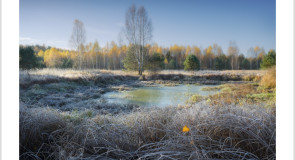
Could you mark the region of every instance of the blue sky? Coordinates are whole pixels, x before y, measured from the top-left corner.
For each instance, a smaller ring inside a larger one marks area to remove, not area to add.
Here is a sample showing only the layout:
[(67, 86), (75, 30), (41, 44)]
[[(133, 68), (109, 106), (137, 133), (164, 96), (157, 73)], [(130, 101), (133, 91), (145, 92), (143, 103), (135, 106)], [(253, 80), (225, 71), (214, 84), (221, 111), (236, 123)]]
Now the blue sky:
[(81, 20), (84, 24), (86, 31), (86, 42), (94, 42), (96, 39), (102, 46), (109, 42), (113, 41), (118, 42), (118, 35), (124, 25), (126, 11), (133, 3), (137, 6), (144, 5), (152, 21), (153, 27), (153, 38), (151, 43), (157, 43), (161, 46), (168, 47), (175, 44), (182, 45), (196, 45), (204, 49), (210, 45), (216, 43), (221, 46), (225, 53), (229, 45), (230, 41), (235, 41), (239, 48), (241, 53), (247, 54), (247, 50), (251, 47), (259, 46), (264, 48), (267, 51), (275, 48), (276, 15), (275, 0), (75, 0), (20, 0), (20, 44), (43, 44), (60, 48), (70, 48), (69, 41), (73, 26), (73, 21), (77, 19)]

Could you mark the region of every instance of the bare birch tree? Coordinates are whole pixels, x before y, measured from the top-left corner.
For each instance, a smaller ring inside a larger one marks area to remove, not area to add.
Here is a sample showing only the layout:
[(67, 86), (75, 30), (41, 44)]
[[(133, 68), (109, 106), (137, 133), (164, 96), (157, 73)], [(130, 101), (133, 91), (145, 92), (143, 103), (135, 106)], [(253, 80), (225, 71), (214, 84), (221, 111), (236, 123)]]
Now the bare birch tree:
[(79, 64), (79, 69), (81, 69), (82, 63), (82, 53), (83, 55), (81, 48), (85, 42), (86, 38), (86, 33), (83, 22), (79, 21), (81, 20), (76, 19), (74, 22), (74, 26), (72, 32), (72, 34), (70, 38), (70, 43), (73, 48), (78, 52)]
[[(230, 42), (230, 44), (228, 50), (228, 55), (231, 59), (231, 66), (232, 70), (235, 69), (239, 68), (237, 66), (238, 56), (239, 50), (235, 42)], [(236, 63), (236, 68), (235, 66)]]
[(95, 60), (96, 62), (95, 65), (96, 63), (95, 68), (98, 69), (98, 58), (100, 49), (98, 41), (96, 40), (93, 46), (93, 50), (95, 54), (95, 58), (97, 60)]
[(146, 62), (146, 53), (147, 55), (145, 48), (144, 48), (148, 41), (150, 41), (152, 37), (152, 26), (151, 21), (148, 17), (148, 16), (147, 12), (143, 6), (142, 6), (137, 9), (135, 5), (132, 5), (128, 10), (126, 13), (125, 22), (125, 32), (126, 38), (130, 44), (134, 47), (134, 51), (136, 56), (136, 58), (138, 65), (138, 74), (142, 76), (143, 69)]
[(253, 66), (252, 68), (253, 64), (253, 57), (252, 57), (254, 54), (254, 48), (252, 47), (250, 48), (249, 48), (247, 52), (248, 54), (250, 65), (250, 69), (253, 69)]

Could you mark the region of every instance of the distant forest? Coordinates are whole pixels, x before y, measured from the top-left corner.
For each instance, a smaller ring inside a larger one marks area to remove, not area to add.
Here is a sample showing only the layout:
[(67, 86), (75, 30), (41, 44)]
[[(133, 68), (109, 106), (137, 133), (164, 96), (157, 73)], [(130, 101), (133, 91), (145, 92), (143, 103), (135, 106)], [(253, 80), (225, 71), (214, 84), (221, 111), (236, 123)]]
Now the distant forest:
[[(151, 70), (151, 69), (180, 70), (184, 69), (184, 62), (188, 55), (192, 54), (196, 56), (200, 63), (200, 70), (253, 70), (262, 68), (268, 65), (275, 65), (275, 60), (276, 54), (274, 50), (270, 50), (267, 55), (261, 47), (250, 48), (249, 51), (252, 55), (251, 57), (245, 57), (244, 53), (239, 53), (237, 46), (232, 45), (227, 49), (227, 53), (224, 53), (221, 47), (215, 44), (204, 49), (202, 49), (196, 46), (186, 46), (174, 45), (168, 48), (161, 47), (156, 44), (148, 44), (145, 46), (146, 50), (147, 62), (144, 69)], [(37, 45), (33, 46), (24, 46), (20, 45), (20, 68), (26, 69), (37, 68), (71, 68), (78, 69), (79, 64), (78, 52), (71, 50), (67, 50)], [(81, 64), (81, 69), (98, 69), (121, 70), (134, 70), (128, 66), (126, 59), (127, 52), (131, 52), (131, 46), (119, 45), (114, 42), (101, 47), (98, 42), (96, 42), (81, 46), (82, 51)]]

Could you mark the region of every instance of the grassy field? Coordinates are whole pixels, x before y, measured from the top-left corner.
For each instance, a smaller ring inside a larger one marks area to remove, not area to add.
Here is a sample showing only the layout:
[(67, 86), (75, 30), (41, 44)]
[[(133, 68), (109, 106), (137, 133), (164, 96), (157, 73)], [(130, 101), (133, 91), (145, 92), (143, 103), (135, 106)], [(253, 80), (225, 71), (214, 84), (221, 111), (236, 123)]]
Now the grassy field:
[[(145, 78), (140, 77), (134, 72), (95, 70), (85, 70), (81, 71), (73, 70), (49, 69), (25, 71), (20, 71), (20, 159), (276, 159), (276, 154), (275, 67), (268, 71), (205, 71), (195, 72), (173, 71), (161, 71), (156, 74), (145, 72)], [(160, 84), (175, 85), (184, 83), (197, 84), (207, 84), (214, 83), (222, 85), (214, 87), (208, 87), (203, 90), (220, 90), (217, 94), (207, 96), (193, 95), (186, 105), (177, 105), (164, 108), (117, 104), (106, 104), (101, 96), (110, 91)], [(189, 128), (188, 132), (182, 130), (185, 125)]]

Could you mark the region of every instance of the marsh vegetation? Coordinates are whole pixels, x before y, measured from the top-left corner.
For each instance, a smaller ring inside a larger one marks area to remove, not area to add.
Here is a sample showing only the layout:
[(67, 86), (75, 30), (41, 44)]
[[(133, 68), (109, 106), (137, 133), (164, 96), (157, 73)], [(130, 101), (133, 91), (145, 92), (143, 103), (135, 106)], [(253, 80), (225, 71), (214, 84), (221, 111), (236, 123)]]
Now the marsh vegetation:
[[(72, 70), (48, 69), (24, 71), (20, 71), (20, 159), (27, 159), (158, 159), (181, 159), (185, 158), (204, 159), (275, 159), (276, 147), (275, 94), (275, 84), (270, 84), (269, 79), (275, 79), (275, 67), (272, 72), (264, 71), (200, 71), (196, 72), (174, 71), (162, 71), (156, 75), (152, 73), (146, 73), (146, 80), (139, 80), (140, 76), (135, 72), (92, 70)], [(118, 94), (129, 93), (123, 99), (128, 99), (129, 94), (140, 95), (136, 92), (151, 92), (151, 94), (142, 94), (145, 99), (159, 97), (164, 93), (172, 96), (176, 101), (163, 105), (157, 101), (148, 107), (139, 103), (130, 103), (119, 100), (110, 102), (104, 97), (114, 93)], [(182, 103), (178, 103), (183, 95), (187, 97)], [(189, 128), (189, 132), (183, 132), (184, 125)], [(178, 92), (187, 94), (177, 95)]]

